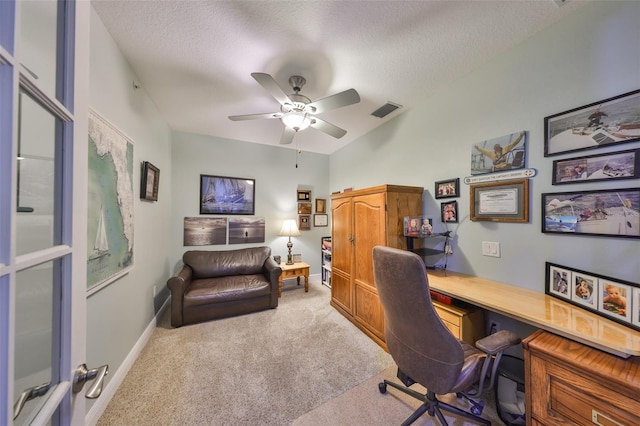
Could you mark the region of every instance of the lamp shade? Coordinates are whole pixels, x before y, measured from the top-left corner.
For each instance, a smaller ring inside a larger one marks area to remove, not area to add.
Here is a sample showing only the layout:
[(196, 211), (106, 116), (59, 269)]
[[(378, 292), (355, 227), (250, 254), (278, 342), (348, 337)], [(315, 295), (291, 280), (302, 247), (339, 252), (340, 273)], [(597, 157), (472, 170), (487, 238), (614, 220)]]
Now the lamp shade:
[(280, 231), (279, 235), (291, 237), (292, 236), (300, 236), (301, 234), (297, 226), (296, 220), (292, 219), (288, 219), (290, 220), (284, 220), (282, 227)]

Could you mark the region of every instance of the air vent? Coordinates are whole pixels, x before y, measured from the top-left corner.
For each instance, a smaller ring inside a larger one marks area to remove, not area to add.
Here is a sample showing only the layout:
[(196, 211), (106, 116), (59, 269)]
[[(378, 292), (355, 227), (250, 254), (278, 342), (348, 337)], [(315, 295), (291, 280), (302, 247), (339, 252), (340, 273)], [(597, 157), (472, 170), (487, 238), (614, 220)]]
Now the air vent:
[(389, 114), (397, 109), (402, 107), (402, 105), (396, 104), (389, 102), (388, 102), (370, 114), (378, 118), (382, 118)]

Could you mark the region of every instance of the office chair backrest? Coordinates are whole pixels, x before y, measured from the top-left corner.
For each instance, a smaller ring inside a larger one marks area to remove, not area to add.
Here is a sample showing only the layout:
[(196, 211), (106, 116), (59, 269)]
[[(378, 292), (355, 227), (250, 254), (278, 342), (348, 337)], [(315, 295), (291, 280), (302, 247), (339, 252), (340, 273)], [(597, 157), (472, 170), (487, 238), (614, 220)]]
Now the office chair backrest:
[(414, 380), (437, 394), (449, 393), (458, 380), (464, 360), (464, 352), (460, 343), (448, 330), (435, 311), (431, 301), (425, 268), (422, 259), (414, 253), (383, 246), (374, 246), (373, 251), (374, 279), (385, 314), (385, 336), (388, 349), (399, 369)]

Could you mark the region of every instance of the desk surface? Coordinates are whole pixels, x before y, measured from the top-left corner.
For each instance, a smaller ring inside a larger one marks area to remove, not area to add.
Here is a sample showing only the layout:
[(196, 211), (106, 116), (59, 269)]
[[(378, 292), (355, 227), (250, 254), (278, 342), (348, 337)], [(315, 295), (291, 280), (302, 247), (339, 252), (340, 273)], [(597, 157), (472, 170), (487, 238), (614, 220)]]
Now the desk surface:
[(640, 356), (640, 332), (543, 293), (493, 281), (450, 271), (429, 270), (427, 274), (429, 278), (429, 284), (431, 289), (488, 310), (501, 314), (582, 343), (625, 358), (632, 356)]

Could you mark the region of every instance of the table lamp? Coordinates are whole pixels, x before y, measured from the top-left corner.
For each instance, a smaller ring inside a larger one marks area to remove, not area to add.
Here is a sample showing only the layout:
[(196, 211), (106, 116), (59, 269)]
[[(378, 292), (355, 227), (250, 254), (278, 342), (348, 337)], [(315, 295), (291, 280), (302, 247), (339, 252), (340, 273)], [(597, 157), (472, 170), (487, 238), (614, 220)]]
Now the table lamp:
[(296, 223), (296, 220), (291, 219), (287, 220), (284, 220), (282, 227), (279, 234), (281, 236), (288, 236), (289, 238), (287, 245), (288, 251), (287, 260), (286, 264), (291, 265), (294, 263), (292, 259), (292, 249), (293, 245), (291, 241), (291, 236), (299, 236), (301, 235)]

